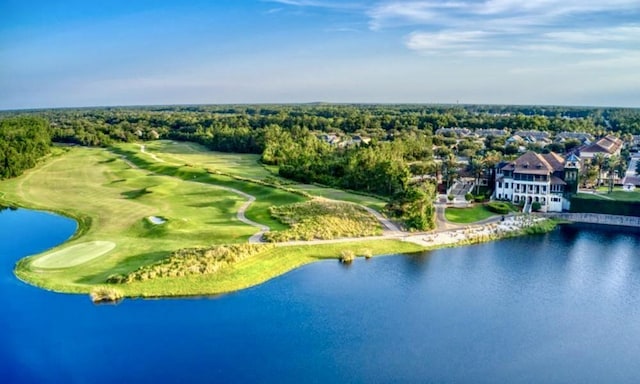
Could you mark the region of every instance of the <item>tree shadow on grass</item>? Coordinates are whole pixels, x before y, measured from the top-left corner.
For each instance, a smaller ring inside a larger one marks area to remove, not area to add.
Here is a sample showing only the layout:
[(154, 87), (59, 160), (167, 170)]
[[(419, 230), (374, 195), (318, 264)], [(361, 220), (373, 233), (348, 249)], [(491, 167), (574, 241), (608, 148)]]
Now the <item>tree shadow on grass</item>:
[(217, 210), (217, 212), (226, 216), (235, 215), (237, 208), (237, 199), (221, 199), (223, 200), (212, 201), (200, 203), (190, 204), (187, 206), (197, 208), (213, 208)]
[(128, 199), (136, 199), (147, 194), (153, 193), (146, 188), (142, 188), (142, 189), (127, 191), (121, 193), (122, 196)]
[(128, 257), (120, 261), (113, 268), (90, 275), (82, 277), (76, 280), (75, 283), (82, 284), (104, 284), (110, 276), (120, 274), (127, 274), (134, 271), (142, 266), (152, 264), (170, 256), (171, 251), (154, 251), (152, 252), (142, 253)]

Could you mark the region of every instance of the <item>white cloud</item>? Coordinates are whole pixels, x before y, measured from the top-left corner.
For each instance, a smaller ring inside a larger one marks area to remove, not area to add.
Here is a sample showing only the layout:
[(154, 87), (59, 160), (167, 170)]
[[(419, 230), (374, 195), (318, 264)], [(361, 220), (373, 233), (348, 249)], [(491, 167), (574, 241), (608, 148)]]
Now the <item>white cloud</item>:
[(615, 42), (640, 42), (640, 25), (626, 25), (606, 28), (597, 28), (586, 30), (558, 31), (545, 33), (543, 36), (549, 39), (564, 43), (587, 44)]
[(363, 5), (359, 3), (346, 2), (340, 1), (328, 1), (306, 0), (263, 0), (263, 1), (298, 7), (307, 7), (326, 8), (340, 10), (348, 10), (363, 9)]
[(640, 40), (640, 29), (633, 16), (640, 17), (640, 8), (637, 0), (612, 0), (607, 2), (590, 0), (531, 0), (524, 2), (520, 0), (490, 0), (484, 1), (462, 0), (458, 1), (385, 1), (374, 6), (367, 12), (370, 28), (374, 30), (403, 27), (412, 27), (418, 29), (406, 37), (405, 43), (408, 48), (415, 51), (439, 51), (453, 53), (456, 49), (463, 55), (472, 43), (479, 52), (497, 49), (502, 52), (506, 50), (523, 51), (518, 46), (539, 46), (541, 51), (560, 51), (589, 54), (608, 54), (613, 48), (607, 46), (615, 42), (615, 50), (627, 50), (638, 49), (637, 45)]
[(470, 49), (483, 42), (492, 35), (482, 31), (455, 31), (446, 30), (434, 33), (426, 32), (414, 32), (409, 35), (406, 41), (407, 47), (412, 50), (428, 52), (455, 49)]

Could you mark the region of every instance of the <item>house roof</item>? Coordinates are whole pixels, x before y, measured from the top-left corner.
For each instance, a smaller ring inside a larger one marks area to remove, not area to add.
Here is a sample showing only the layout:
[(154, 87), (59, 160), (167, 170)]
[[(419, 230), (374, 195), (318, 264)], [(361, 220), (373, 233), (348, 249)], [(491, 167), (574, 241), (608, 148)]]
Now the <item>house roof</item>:
[(552, 152), (548, 154), (541, 155), (534, 152), (528, 151), (513, 162), (509, 163), (501, 168), (504, 171), (512, 171), (516, 173), (540, 175), (546, 175), (558, 171), (562, 171), (564, 167), (563, 165), (564, 159), (560, 156)]
[(612, 135), (608, 135), (604, 137), (596, 141), (596, 142), (581, 149), (581, 152), (594, 153), (602, 153), (613, 154), (617, 152), (621, 147), (624, 141)]
[(553, 185), (567, 185), (567, 183), (561, 179), (555, 176), (552, 176), (550, 180), (550, 184)]
[(580, 160), (580, 159), (575, 153), (571, 153), (565, 160), (567, 162), (573, 162), (571, 163), (579, 162)]
[(562, 171), (564, 168), (564, 161), (566, 160), (559, 155), (553, 152), (549, 152), (551, 153), (539, 155), (537, 156), (542, 156), (549, 164), (553, 169), (553, 171)]

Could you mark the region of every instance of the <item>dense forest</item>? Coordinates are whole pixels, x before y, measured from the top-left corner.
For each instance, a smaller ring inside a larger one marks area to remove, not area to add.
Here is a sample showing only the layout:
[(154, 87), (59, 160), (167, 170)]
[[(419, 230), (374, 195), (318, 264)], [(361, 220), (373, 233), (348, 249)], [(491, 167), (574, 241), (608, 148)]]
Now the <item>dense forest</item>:
[(597, 136), (607, 131), (623, 134), (640, 134), (640, 109), (604, 108), (501, 106), (401, 105), (354, 105), (306, 104), (302, 105), (232, 105), (121, 107), (11, 111), (0, 111), (0, 119), (16, 115), (27, 115), (43, 117), (51, 123), (53, 141), (95, 146), (107, 146), (113, 142), (153, 139), (158, 137), (197, 141), (215, 150), (227, 151), (261, 153), (264, 148), (264, 132), (267, 127), (276, 125), (287, 131), (298, 129), (328, 133), (359, 134), (379, 140), (391, 138), (407, 130), (417, 130), (429, 135), (441, 127), (461, 127), (473, 130), (482, 129), (534, 130), (552, 132), (586, 132)]
[(25, 170), (34, 167), (40, 158), (49, 153), (51, 142), (51, 134), (48, 123), (43, 118), (25, 116), (0, 120), (0, 179), (10, 178), (20, 175)]
[[(300, 105), (238, 105), (119, 107), (16, 111), (0, 111), (2, 123), (0, 163), (2, 177), (12, 177), (33, 166), (38, 158), (47, 153), (50, 139), (55, 142), (93, 146), (108, 146), (113, 143), (141, 140), (166, 139), (197, 142), (213, 150), (260, 154), (263, 163), (277, 165), (281, 176), (303, 182), (313, 182), (382, 196), (390, 200), (389, 210), (409, 222), (410, 228), (429, 228), (433, 221), (432, 202), (436, 189), (432, 179), (417, 176), (434, 175), (448, 185), (462, 170), (475, 177), (501, 159), (518, 153), (519, 145), (505, 143), (507, 136), (489, 136), (481, 140), (459, 137), (455, 134), (435, 135), (438, 128), (464, 128), (472, 131), (492, 129), (512, 133), (519, 131), (542, 131), (554, 135), (561, 132), (582, 132), (598, 137), (610, 132), (622, 137), (640, 134), (640, 109), (537, 106), (428, 105), (358, 105), (304, 104)], [(533, 146), (527, 149), (566, 152), (581, 144), (576, 138), (560, 142), (555, 141), (544, 148)], [(461, 167), (455, 160), (460, 156), (469, 159), (467, 167)]]

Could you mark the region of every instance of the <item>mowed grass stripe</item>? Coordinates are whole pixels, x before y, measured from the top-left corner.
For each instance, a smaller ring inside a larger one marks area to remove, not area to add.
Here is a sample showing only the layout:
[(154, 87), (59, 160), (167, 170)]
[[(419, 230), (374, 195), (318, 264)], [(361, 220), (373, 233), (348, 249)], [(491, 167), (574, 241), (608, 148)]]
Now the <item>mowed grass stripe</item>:
[(33, 261), (32, 266), (43, 269), (52, 269), (67, 268), (79, 265), (90, 261), (108, 253), (116, 247), (115, 243), (108, 241), (92, 241), (74, 245), (52, 252), (46, 254)]

